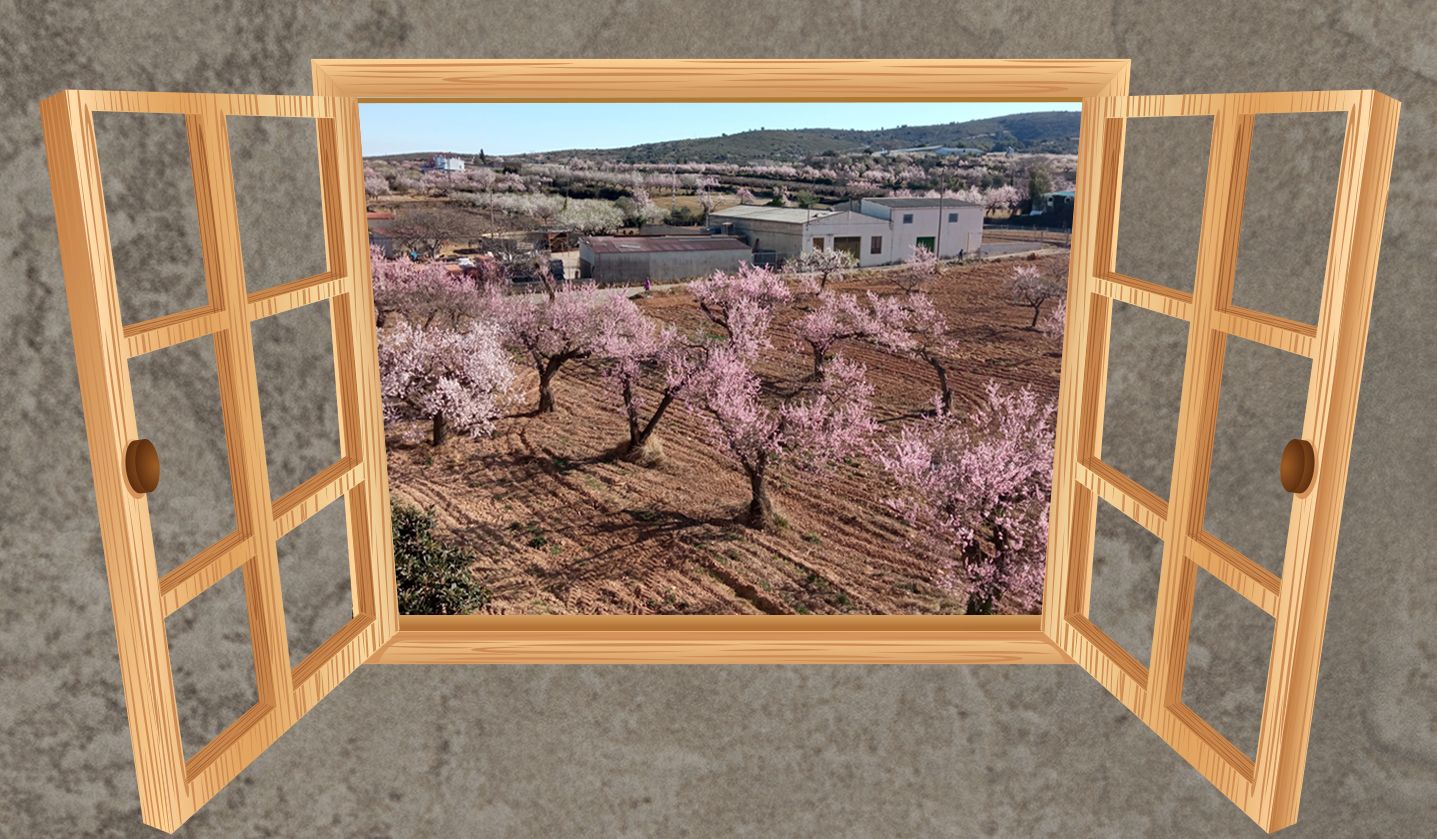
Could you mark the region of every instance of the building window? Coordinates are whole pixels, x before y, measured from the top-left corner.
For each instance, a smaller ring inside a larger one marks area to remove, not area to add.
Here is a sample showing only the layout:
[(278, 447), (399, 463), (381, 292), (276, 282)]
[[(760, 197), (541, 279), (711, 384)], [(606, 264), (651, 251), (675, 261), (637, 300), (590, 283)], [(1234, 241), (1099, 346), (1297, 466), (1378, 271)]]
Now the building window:
[(870, 254), (882, 254), (882, 236), (871, 236), (870, 245)]
[(958, 213), (953, 212), (948, 214), (948, 224), (957, 223), (958, 219)]
[(824, 251), (824, 237), (814, 237), (812, 240), (812, 248), (816, 251)]
[(912, 213), (903, 213), (902, 224), (909, 224), (913, 223), (914, 217)]

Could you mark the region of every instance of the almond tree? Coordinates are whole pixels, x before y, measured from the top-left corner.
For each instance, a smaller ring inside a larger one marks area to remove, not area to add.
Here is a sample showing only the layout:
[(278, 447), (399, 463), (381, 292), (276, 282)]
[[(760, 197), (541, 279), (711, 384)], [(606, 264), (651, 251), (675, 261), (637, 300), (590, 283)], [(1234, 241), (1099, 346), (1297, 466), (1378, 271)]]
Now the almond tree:
[(1010, 300), (1013, 305), (1032, 308), (1032, 321), (1027, 328), (1031, 330), (1037, 329), (1043, 305), (1050, 300), (1064, 298), (1066, 294), (1066, 282), (1061, 273), (1056, 271), (1040, 271), (1036, 265), (1018, 265), (1014, 271), (1009, 284)]
[(845, 272), (857, 266), (857, 261), (848, 251), (830, 250), (812, 250), (804, 252), (798, 257), (785, 265), (785, 272), (795, 276), (802, 291), (813, 295), (827, 290), (829, 283), (839, 281)]
[(812, 357), (813, 369), (812, 378), (822, 378), (832, 348), (840, 341), (868, 336), (872, 320), (871, 312), (865, 311), (855, 296), (824, 293), (818, 297), (819, 304), (796, 321), (795, 326), (799, 339), (808, 344)]
[(716, 444), (737, 463), (749, 480), (751, 494), (746, 516), (747, 525), (762, 530), (775, 522), (768, 484), (775, 468), (789, 461), (801, 467), (819, 469), (859, 451), (875, 427), (871, 413), (872, 386), (867, 382), (863, 367), (841, 358), (833, 359), (824, 378), (787, 395), (765, 394), (761, 380), (751, 367), (752, 358), (728, 345), (714, 350), (705, 365), (695, 399)]
[(895, 440), (878, 449), (877, 458), (893, 483), (894, 494), (884, 502), (918, 532), (917, 541), (940, 558), (939, 583), (962, 594), (969, 614), (989, 614), (1002, 611), (1033, 612), (1039, 607), (1043, 589), (1054, 438), (1052, 425), (1053, 403), (1040, 400), (1030, 389), (1004, 391), (991, 381), (986, 389), (986, 401), (967, 418), (944, 414), (904, 429)]
[(450, 427), (477, 437), (488, 435), (511, 393), (515, 375), (496, 328), (484, 322), (473, 323), (463, 330), (421, 326), (406, 322), (380, 332), (378, 352), (382, 393), (386, 417), (396, 419), (412, 413), (431, 421), (431, 442), (435, 447), (442, 444)]
[(593, 351), (602, 320), (602, 299), (593, 283), (577, 286), (567, 282), (556, 286), (546, 295), (512, 295), (497, 303), (506, 343), (525, 356), (538, 374), (539, 393), (535, 414), (552, 412), (556, 409), (552, 381), (563, 365), (570, 361), (589, 357)]
[(746, 187), (739, 187), (735, 194), (741, 205), (748, 205), (756, 202), (755, 196), (751, 190)]
[[(631, 298), (616, 296), (607, 305), (596, 342), (595, 356), (602, 365), (606, 380), (617, 393), (624, 408), (628, 434), (628, 440), (621, 453), (626, 459), (644, 460), (646, 449), (660, 421), (669, 409), (695, 379), (706, 357), (707, 347), (687, 340), (672, 326), (660, 326), (643, 314)], [(643, 397), (645, 386), (658, 390), (658, 400), (650, 409)]]
[(940, 277), (940, 264), (937, 257), (933, 251), (923, 246), (916, 246), (911, 254), (898, 269), (892, 272), (893, 281), (907, 294), (912, 294), (928, 286)]
[(869, 292), (865, 322), (861, 327), (865, 337), (886, 350), (923, 361), (933, 369), (938, 379), (939, 395), (935, 401), (936, 413), (945, 414), (952, 409), (953, 393), (949, 377), (949, 366), (958, 346), (956, 340), (950, 337), (948, 319), (938, 310), (931, 297), (925, 293), (915, 292), (906, 295), (882, 297)]
[(775, 309), (790, 302), (794, 296), (780, 276), (769, 269), (744, 263), (735, 273), (717, 271), (710, 277), (690, 283), (688, 287), (703, 314), (722, 329), (730, 342), (743, 345), (753, 351), (767, 345), (767, 334)]
[(387, 259), (380, 248), (371, 245), (372, 290), (375, 304), (377, 326), (384, 327), (389, 315), (397, 312), (411, 322), (427, 327), (439, 322), (455, 327), (476, 311), (482, 302), (483, 293), (474, 282), (460, 274), (449, 271), (444, 264), (435, 262), (414, 262), (406, 254), (394, 259)]

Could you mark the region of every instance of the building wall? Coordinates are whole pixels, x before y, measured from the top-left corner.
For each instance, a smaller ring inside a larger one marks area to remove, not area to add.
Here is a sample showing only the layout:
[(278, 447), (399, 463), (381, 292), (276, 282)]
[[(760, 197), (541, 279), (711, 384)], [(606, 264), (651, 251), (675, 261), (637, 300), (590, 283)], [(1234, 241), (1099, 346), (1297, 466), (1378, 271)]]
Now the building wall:
[[(881, 265), (898, 261), (899, 257), (895, 257), (893, 239), (889, 225), (876, 219), (855, 220), (849, 219), (832, 220), (828, 219), (819, 219), (808, 224), (805, 234), (802, 238), (804, 252), (812, 250), (814, 238), (823, 238), (825, 251), (834, 249), (834, 238), (856, 235), (860, 240), (859, 266), (864, 267)], [(870, 245), (872, 236), (881, 236), (882, 245), (880, 254), (872, 254)]]
[(718, 270), (736, 271), (742, 263), (749, 261), (751, 252), (743, 250), (717, 250), (617, 253), (594, 253), (585, 242), (580, 245), (580, 262), (581, 276), (601, 283), (612, 282), (641, 282), (645, 279), (661, 282), (706, 276)]
[(720, 217), (714, 219), (715, 223), (732, 224), (732, 232), (756, 249), (775, 251), (780, 259), (793, 259), (800, 255), (805, 248), (804, 226), (800, 224), (755, 219)]
[[(941, 211), (942, 222), (940, 234), (940, 211), (938, 207), (889, 208), (864, 200), (861, 212), (877, 217), (891, 210), (891, 223), (894, 262), (911, 257), (918, 237), (934, 237), (936, 247), (941, 257), (956, 257), (961, 252), (972, 255), (982, 244), (983, 208), (964, 206), (943, 207)], [(904, 214), (912, 214), (913, 221), (907, 224), (903, 223)], [(947, 222), (947, 215), (957, 213), (957, 222)]]

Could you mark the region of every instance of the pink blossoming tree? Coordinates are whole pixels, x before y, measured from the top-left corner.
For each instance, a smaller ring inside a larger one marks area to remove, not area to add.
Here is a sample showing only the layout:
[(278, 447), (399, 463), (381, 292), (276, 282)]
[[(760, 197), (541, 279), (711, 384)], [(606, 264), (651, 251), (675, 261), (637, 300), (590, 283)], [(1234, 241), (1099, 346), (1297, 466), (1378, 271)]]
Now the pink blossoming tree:
[(429, 327), (403, 322), (380, 332), (378, 353), (385, 416), (394, 420), (412, 414), (431, 421), (431, 440), (434, 447), (443, 443), (450, 427), (478, 438), (489, 434), (511, 394), (515, 375), (496, 328), (484, 323), (475, 323), (462, 330), (445, 327)]
[(957, 341), (949, 335), (949, 322), (928, 294), (920, 292), (884, 297), (869, 292), (866, 319), (860, 328), (867, 339), (888, 351), (922, 361), (932, 368), (938, 379), (939, 393), (935, 403), (938, 413), (947, 413), (952, 409), (953, 396), (949, 367), (957, 349)]
[(1032, 312), (1032, 320), (1028, 328), (1033, 330), (1037, 329), (1043, 306), (1050, 300), (1063, 299), (1066, 294), (1066, 281), (1063, 271), (1043, 271), (1033, 264), (1016, 266), (1009, 284), (1010, 298), (1013, 305), (1030, 308)]
[(695, 388), (695, 401), (716, 444), (733, 459), (749, 479), (751, 493), (745, 521), (752, 527), (762, 529), (775, 523), (768, 485), (775, 469), (786, 462), (817, 470), (859, 450), (875, 427), (870, 415), (872, 389), (861, 366), (840, 358), (832, 360), (823, 379), (789, 394), (766, 393), (763, 384), (751, 367), (751, 358), (729, 346), (714, 350), (703, 370), (701, 384)]
[(885, 503), (917, 531), (917, 541), (940, 558), (939, 583), (962, 594), (969, 614), (1037, 611), (1042, 598), (1053, 453), (1053, 403), (1040, 400), (1031, 390), (1005, 391), (990, 382), (985, 403), (964, 419), (949, 413), (923, 421), (900, 432), (897, 438), (878, 448), (877, 459), (892, 481), (894, 493)]
[(538, 374), (539, 395), (535, 413), (549, 413), (555, 410), (553, 379), (567, 362), (589, 357), (593, 351), (603, 320), (602, 298), (593, 284), (557, 283), (546, 295), (513, 295), (498, 301), (496, 307), (506, 343), (526, 358)]
[(749, 351), (755, 351), (767, 345), (767, 335), (775, 310), (793, 300), (792, 292), (780, 276), (769, 269), (744, 263), (735, 273), (717, 271), (709, 277), (689, 284), (688, 288), (704, 315), (722, 329), (730, 342)]
[(844, 340), (866, 337), (869, 333), (873, 320), (871, 312), (865, 310), (855, 295), (824, 293), (818, 296), (818, 304), (794, 323), (799, 340), (807, 344), (811, 354), (813, 367), (812, 377), (818, 379), (824, 375), (826, 364), (835, 345)]
[(816, 294), (827, 290), (829, 283), (841, 280), (843, 274), (857, 266), (857, 261), (848, 251), (832, 250), (810, 250), (804, 252), (797, 258), (788, 262), (784, 267), (785, 273), (793, 275), (797, 281), (800, 291), (811, 294)]
[[(672, 327), (660, 325), (645, 315), (629, 297), (615, 296), (606, 305), (595, 346), (595, 356), (602, 366), (606, 380), (617, 394), (625, 413), (628, 439), (618, 454), (626, 459), (647, 463), (658, 459), (649, 447), (658, 424), (675, 401), (681, 397), (703, 368), (707, 347), (688, 340)], [(658, 392), (657, 402), (649, 403), (645, 398), (645, 389)]]
[(442, 323), (454, 327), (463, 322), (482, 306), (484, 294), (473, 281), (459, 273), (449, 271), (444, 264), (433, 262), (413, 262), (407, 255), (388, 260), (378, 247), (371, 246), (371, 263), (377, 326), (384, 327), (389, 315), (398, 312), (408, 321), (427, 327)]

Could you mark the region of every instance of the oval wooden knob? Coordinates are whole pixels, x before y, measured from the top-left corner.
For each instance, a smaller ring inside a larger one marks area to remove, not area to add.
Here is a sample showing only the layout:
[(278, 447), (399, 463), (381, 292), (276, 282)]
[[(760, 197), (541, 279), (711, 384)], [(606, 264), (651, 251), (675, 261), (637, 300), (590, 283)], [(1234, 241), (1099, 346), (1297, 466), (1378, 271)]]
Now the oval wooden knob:
[(1305, 491), (1311, 484), (1315, 469), (1315, 453), (1313, 447), (1308, 441), (1301, 439), (1293, 439), (1288, 442), (1283, 451), (1280, 464), (1280, 477), (1284, 489), (1291, 493), (1299, 494)]
[(129, 443), (126, 449), (125, 464), (127, 479), (132, 490), (141, 494), (148, 494), (157, 487), (160, 475), (160, 464), (156, 448), (149, 439), (141, 438)]

